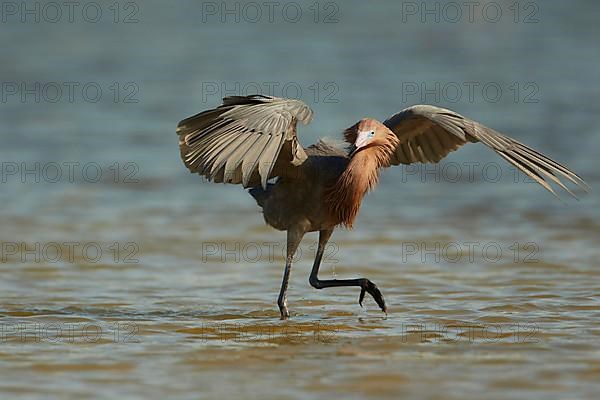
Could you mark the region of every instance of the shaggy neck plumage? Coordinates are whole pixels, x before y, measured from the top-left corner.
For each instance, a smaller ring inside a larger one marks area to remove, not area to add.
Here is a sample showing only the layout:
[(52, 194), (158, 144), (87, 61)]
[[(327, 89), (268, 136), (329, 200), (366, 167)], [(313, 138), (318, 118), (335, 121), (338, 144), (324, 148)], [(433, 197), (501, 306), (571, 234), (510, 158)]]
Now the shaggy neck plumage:
[(326, 192), (326, 201), (333, 217), (340, 223), (351, 230), (355, 219), (358, 213), (362, 200), (366, 193), (373, 189), (378, 182), (380, 168), (389, 166), (390, 156), (395, 146), (391, 145), (379, 145), (366, 148), (360, 151), (354, 155), (343, 172), (332, 187), (328, 188)]

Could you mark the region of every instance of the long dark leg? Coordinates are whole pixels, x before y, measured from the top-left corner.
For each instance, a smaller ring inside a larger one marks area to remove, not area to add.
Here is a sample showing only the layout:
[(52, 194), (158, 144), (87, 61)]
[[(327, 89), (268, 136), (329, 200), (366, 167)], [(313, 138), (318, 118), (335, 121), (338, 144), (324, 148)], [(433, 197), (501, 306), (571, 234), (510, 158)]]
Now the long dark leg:
[(363, 278), (338, 280), (334, 279), (330, 280), (318, 280), (318, 273), (325, 247), (333, 231), (334, 230), (321, 230), (319, 238), (319, 243), (316, 256), (309, 280), (310, 284), (315, 288), (320, 289), (330, 287), (353, 286), (361, 287), (361, 292), (359, 298), (359, 303), (362, 308), (362, 302), (367, 291), (372, 296), (383, 312), (387, 312), (385, 301), (379, 289), (374, 283), (367, 279)]
[(287, 306), (287, 291), (291, 269), (293, 257), (304, 235), (304, 232), (299, 230), (287, 230), (287, 248), (286, 263), (282, 283), (278, 300), (278, 304), (281, 315), (281, 319), (287, 319), (289, 316), (289, 312)]

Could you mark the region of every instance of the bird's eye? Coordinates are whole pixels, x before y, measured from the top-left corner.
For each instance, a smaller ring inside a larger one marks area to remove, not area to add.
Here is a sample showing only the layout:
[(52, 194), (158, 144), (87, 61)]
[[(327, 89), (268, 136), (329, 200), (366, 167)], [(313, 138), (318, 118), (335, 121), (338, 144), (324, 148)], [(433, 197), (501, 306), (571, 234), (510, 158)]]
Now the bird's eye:
[(372, 131), (368, 133), (368, 137), (370, 138), (374, 136), (375, 132), (373, 131)]

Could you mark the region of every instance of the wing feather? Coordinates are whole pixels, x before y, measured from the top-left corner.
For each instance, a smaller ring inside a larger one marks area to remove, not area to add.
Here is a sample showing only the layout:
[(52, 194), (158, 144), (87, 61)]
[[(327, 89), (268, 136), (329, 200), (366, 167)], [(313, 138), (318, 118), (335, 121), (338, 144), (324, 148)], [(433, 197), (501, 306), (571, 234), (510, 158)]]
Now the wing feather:
[[(255, 134), (249, 134), (247, 139), (241, 144), (231, 156), (227, 159), (225, 167), (225, 174), (223, 180), (224, 183), (233, 183), (238, 184), (242, 182), (241, 177), (241, 170), (240, 165), (245, 156), (252, 147), (259, 139), (261, 135)], [(235, 179), (233, 178), (239, 176), (239, 179)]]
[(408, 164), (416, 162), (438, 162), (450, 153), (469, 142), (480, 142), (493, 150), (511, 164), (531, 178), (551, 193), (556, 196), (556, 192), (547, 180), (551, 181), (571, 195), (576, 198), (575, 194), (563, 183), (567, 181), (587, 192), (590, 188), (581, 177), (566, 167), (521, 143), (511, 138), (453, 111), (428, 105), (416, 105), (403, 110), (386, 120), (384, 124), (397, 135), (400, 142), (391, 158), (391, 165)]
[(430, 139), (428, 134), (421, 134), (423, 135), (419, 135), (416, 139), (422, 152), (424, 157), (422, 161), (429, 162), (435, 162), (436, 158), (437, 158), (429, 144)]
[(244, 187), (247, 187), (253, 172), (256, 166), (261, 155), (270, 139), (269, 135), (259, 135), (259, 138), (249, 150), (242, 160), (242, 183)]
[[(309, 123), (313, 114), (312, 110), (302, 101), (258, 95), (253, 96), (231, 96), (223, 99), (223, 104), (215, 109), (205, 111), (183, 120), (178, 124), (177, 131), (182, 159), (190, 171), (202, 175), (213, 181), (222, 181), (228, 183), (241, 183), (246, 187), (256, 184), (256, 177), (264, 188), (268, 179), (277, 176), (287, 176), (308, 157), (299, 142), (296, 133), (297, 122)], [(283, 146), (289, 142), (291, 146)]]

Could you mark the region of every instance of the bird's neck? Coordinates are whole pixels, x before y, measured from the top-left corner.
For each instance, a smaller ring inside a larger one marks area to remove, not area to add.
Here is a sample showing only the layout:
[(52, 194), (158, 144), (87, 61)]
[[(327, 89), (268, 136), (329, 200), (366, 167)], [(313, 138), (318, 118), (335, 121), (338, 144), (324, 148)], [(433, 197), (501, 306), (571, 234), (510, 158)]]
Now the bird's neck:
[(336, 220), (338, 224), (342, 224), (347, 228), (351, 229), (356, 218), (362, 201), (367, 192), (371, 191), (376, 185), (379, 179), (379, 171), (382, 167), (389, 166), (389, 159), (390, 155), (388, 149), (378, 146), (374, 146), (362, 150), (355, 154), (351, 159), (343, 172), (332, 186), (326, 190), (325, 197), (331, 216)]

